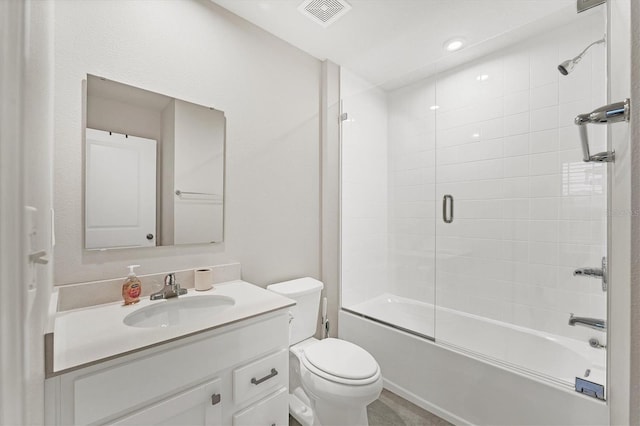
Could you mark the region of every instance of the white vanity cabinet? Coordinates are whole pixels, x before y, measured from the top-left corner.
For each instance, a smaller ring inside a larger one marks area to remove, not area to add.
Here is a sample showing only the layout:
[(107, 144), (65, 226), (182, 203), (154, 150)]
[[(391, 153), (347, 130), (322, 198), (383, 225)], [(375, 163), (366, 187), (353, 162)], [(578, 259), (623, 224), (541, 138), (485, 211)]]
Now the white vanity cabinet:
[(83, 424), (146, 425), (158, 424), (187, 425), (288, 425), (288, 316), (286, 308), (275, 312), (264, 314), (215, 329), (198, 333), (142, 349), (129, 354), (68, 371), (46, 379), (47, 423), (59, 425)]

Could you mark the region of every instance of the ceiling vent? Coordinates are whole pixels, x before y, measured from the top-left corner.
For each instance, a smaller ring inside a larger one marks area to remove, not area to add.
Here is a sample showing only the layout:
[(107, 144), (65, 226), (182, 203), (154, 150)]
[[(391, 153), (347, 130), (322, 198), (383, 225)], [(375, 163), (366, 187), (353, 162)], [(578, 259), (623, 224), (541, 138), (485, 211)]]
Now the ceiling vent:
[(351, 10), (351, 6), (344, 0), (306, 0), (297, 8), (300, 12), (325, 28), (332, 24), (350, 10)]

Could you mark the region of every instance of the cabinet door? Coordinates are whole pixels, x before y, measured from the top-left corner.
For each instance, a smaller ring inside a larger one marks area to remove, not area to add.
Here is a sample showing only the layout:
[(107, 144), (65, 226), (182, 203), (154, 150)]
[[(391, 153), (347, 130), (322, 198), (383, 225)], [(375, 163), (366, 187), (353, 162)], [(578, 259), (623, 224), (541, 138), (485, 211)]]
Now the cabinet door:
[(119, 419), (111, 424), (116, 425), (208, 425), (214, 426), (222, 424), (222, 398), (220, 394), (221, 380), (218, 378), (152, 405)]
[(287, 387), (280, 390), (250, 406), (240, 412), (233, 415), (233, 426), (288, 426), (289, 422), (288, 397)]

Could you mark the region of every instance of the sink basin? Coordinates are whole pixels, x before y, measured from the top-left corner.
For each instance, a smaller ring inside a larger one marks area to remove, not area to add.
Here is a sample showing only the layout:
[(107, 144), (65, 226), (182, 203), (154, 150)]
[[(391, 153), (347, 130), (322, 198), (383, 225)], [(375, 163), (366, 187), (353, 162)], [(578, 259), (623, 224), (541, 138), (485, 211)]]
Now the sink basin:
[(150, 305), (135, 311), (125, 317), (123, 323), (128, 326), (144, 328), (169, 327), (190, 323), (206, 322), (210, 318), (230, 308), (235, 304), (235, 300), (230, 297), (218, 295), (205, 295), (180, 298), (175, 298), (154, 302)]

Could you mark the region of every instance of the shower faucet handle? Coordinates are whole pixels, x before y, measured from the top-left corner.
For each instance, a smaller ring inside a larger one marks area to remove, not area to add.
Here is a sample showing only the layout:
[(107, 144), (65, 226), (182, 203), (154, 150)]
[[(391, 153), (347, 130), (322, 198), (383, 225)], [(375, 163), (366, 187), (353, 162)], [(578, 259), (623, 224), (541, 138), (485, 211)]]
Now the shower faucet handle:
[(608, 276), (607, 272), (608, 268), (607, 259), (606, 257), (602, 257), (602, 261), (601, 268), (594, 268), (588, 267), (575, 269), (572, 275), (577, 276), (583, 276), (587, 277), (600, 278), (602, 281), (602, 290), (606, 292), (608, 284)]

